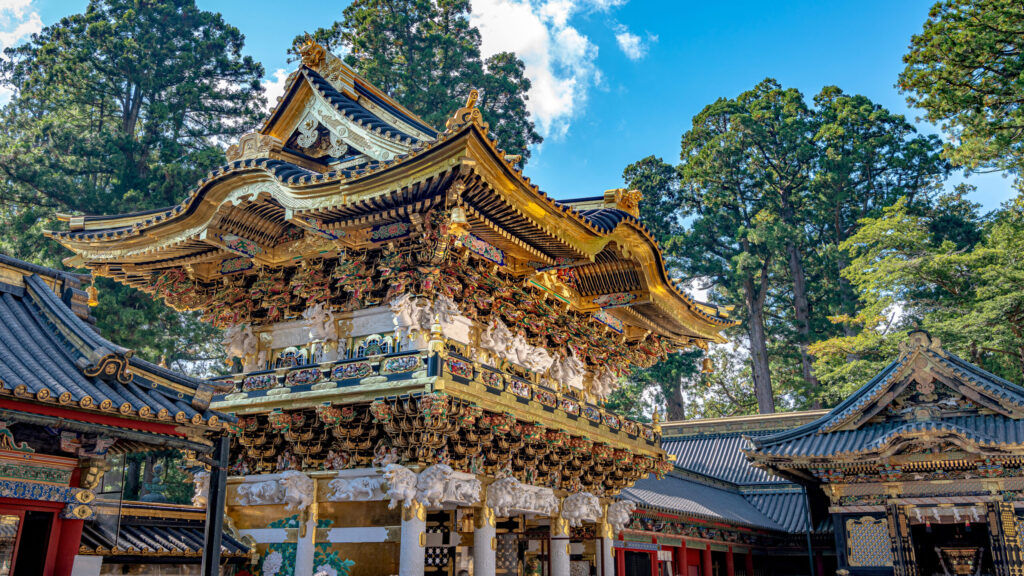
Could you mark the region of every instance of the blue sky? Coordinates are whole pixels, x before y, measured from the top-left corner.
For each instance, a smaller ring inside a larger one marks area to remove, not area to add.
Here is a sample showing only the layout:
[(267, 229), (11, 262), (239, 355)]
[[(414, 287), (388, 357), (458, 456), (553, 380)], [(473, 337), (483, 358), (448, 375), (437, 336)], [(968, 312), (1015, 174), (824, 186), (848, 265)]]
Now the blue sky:
[[(622, 185), (621, 170), (631, 162), (653, 153), (675, 163), (681, 135), (702, 107), (720, 97), (732, 97), (771, 76), (787, 87), (798, 87), (809, 100), (825, 85), (836, 85), (849, 93), (860, 93), (914, 121), (921, 111), (911, 110), (894, 86), (910, 36), (920, 30), (932, 2), (927, 0), (875, 1), (735, 1), (730, 2), (626, 0), (474, 0), (473, 22), (481, 28), (484, 53), (513, 49), (522, 57), (535, 84), (530, 105), (535, 120), (546, 137), (525, 170), (532, 180), (557, 199), (593, 195)], [(293, 37), (339, 18), (346, 2), (299, 0), (197, 0), (204, 9), (220, 11), (247, 36), (247, 52), (265, 64), (270, 94), (280, 89), (280, 81), (291, 67), (285, 54)], [(86, 0), (0, 0), (0, 45), (8, 46), (32, 31), (84, 8)], [(1011, 181), (995, 173), (966, 179), (979, 188), (973, 199), (989, 210), (1013, 196)], [(919, 121), (918, 130), (935, 134), (937, 128)]]

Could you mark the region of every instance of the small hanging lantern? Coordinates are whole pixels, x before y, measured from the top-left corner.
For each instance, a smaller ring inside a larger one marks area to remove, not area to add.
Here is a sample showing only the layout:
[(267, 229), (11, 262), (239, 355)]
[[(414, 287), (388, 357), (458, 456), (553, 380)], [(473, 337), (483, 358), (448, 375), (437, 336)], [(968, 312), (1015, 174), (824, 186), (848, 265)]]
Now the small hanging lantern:
[(99, 305), (98, 296), (98, 292), (93, 280), (93, 283), (85, 289), (88, 296), (88, 300), (87, 303), (89, 307), (95, 307)]
[(469, 232), (469, 222), (465, 210), (461, 205), (457, 205), (452, 209), (450, 217), (450, 229), (452, 234), (457, 237), (460, 237)]
[(710, 374), (714, 373), (714, 368), (713, 363), (710, 357), (705, 356), (702, 360), (702, 364), (701, 373), (704, 374)]

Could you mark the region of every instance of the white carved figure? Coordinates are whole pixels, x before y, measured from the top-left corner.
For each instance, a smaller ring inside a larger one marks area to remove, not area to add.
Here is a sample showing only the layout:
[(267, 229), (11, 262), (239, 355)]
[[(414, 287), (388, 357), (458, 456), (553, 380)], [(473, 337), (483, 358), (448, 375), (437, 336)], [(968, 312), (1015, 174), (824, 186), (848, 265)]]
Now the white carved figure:
[(527, 359), (526, 367), (539, 374), (545, 373), (552, 365), (554, 358), (544, 347), (532, 347)]
[(333, 501), (355, 501), (372, 500), (376, 497), (382, 486), (383, 479), (376, 477), (365, 477), (347, 478), (338, 477), (329, 482), (329, 487), (332, 491), (328, 496), (328, 500)]
[(592, 391), (596, 396), (604, 398), (613, 392), (616, 386), (618, 379), (612, 371), (608, 370), (602, 370), (594, 375), (593, 380)]
[(530, 356), (533, 352), (534, 347), (528, 343), (524, 334), (520, 331), (510, 340), (507, 350), (507, 359), (523, 367), (528, 367)]
[(528, 493), (529, 510), (545, 514), (553, 514), (558, 508), (558, 501), (553, 492), (549, 489), (537, 488)]
[(283, 557), (281, 553), (275, 550), (269, 553), (264, 560), (262, 571), (262, 576), (277, 576), (282, 567), (283, 561)]
[(443, 464), (435, 464), (425, 469), (417, 475), (417, 500), (427, 507), (439, 507), (444, 499), (447, 482), (454, 472), (450, 466)]
[(405, 333), (410, 334), (429, 331), (432, 320), (432, 304), (428, 301), (422, 300), (411, 294), (405, 293), (395, 298), (390, 302), (389, 306), (394, 316), (393, 322), (398, 330), (404, 329)]
[(315, 482), (303, 473), (295, 470), (293, 470), (282, 473), (280, 483), (283, 494), (283, 499), (286, 505), (286, 510), (291, 511), (303, 510), (311, 504), (315, 495)]
[(496, 358), (502, 358), (506, 357), (508, 348), (512, 340), (512, 334), (508, 327), (499, 319), (495, 319), (481, 335), (479, 339), (479, 347), (488, 352)]
[(384, 469), (383, 475), (385, 480), (388, 484), (388, 489), (385, 496), (390, 499), (389, 509), (393, 509), (399, 504), (406, 506), (410, 504), (416, 499), (417, 491), (416, 492), (417, 479), (416, 474), (407, 468), (398, 464), (389, 464)]
[(456, 317), (461, 314), (455, 302), (450, 298), (441, 294), (435, 300), (433, 304), (432, 311), (434, 318), (442, 327), (449, 326), (453, 324)]
[(607, 521), (611, 526), (615, 535), (622, 531), (630, 522), (632, 513), (636, 508), (636, 503), (628, 500), (620, 500), (609, 505), (607, 513)]
[(476, 503), (480, 501), (481, 483), (477, 478), (453, 478), (449, 478), (444, 499), (447, 501), (467, 505)]
[(279, 486), (276, 480), (261, 481), (245, 483), (240, 485), (237, 490), (237, 495), (238, 505), (243, 506), (274, 504), (281, 502), (281, 496)]
[(585, 371), (585, 365), (579, 358), (573, 349), (569, 354), (562, 358), (555, 360), (551, 366), (549, 374), (554, 380), (563, 385), (568, 386), (579, 380)]
[(225, 331), (223, 341), (228, 357), (238, 357), (244, 360), (256, 354), (258, 346), (258, 341), (251, 327), (247, 322), (230, 327)]
[(550, 514), (558, 509), (558, 503), (551, 489), (530, 486), (522, 483), (513, 476), (509, 476), (498, 480), (490, 485), (487, 490), (487, 503), (493, 509), (496, 516), (508, 517), (513, 511), (521, 511), (545, 514)]
[(208, 501), (209, 483), (210, 475), (208, 471), (201, 470), (193, 473), (194, 494), (192, 500), (192, 506), (207, 508)]
[(337, 328), (333, 312), (322, 303), (319, 303), (314, 306), (303, 311), (302, 317), (306, 320), (306, 325), (309, 329), (309, 339), (312, 341), (318, 340), (327, 341), (335, 341), (338, 339)]
[(582, 525), (584, 521), (597, 521), (601, 516), (601, 508), (599, 500), (595, 495), (585, 492), (580, 492), (569, 495), (565, 498), (562, 505), (562, 518), (566, 520), (571, 527), (578, 527)]

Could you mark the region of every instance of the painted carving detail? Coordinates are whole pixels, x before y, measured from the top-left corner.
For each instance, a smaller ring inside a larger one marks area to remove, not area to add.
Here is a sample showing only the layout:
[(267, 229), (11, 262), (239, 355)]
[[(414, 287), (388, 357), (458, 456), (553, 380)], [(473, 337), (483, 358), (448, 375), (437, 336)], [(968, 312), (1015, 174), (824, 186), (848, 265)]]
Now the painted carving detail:
[(309, 329), (309, 337), (311, 341), (321, 340), (324, 341), (337, 341), (338, 337), (337, 328), (333, 312), (323, 305), (323, 303), (319, 303), (314, 306), (303, 311), (302, 317), (306, 320), (306, 325)]
[(258, 340), (249, 324), (238, 324), (227, 329), (224, 334), (223, 345), (225, 346), (228, 357), (237, 357), (242, 359), (246, 363), (257, 354)]
[(210, 473), (204, 470), (200, 470), (193, 474), (194, 494), (192, 500), (192, 505), (198, 507), (206, 508), (208, 503), (208, 498)]

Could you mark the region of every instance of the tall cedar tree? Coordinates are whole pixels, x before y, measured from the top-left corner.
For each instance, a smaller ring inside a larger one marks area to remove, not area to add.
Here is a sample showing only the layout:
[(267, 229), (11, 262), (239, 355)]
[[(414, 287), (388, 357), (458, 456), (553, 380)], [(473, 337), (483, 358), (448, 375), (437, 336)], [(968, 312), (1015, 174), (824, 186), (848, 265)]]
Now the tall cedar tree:
[[(260, 84), (263, 67), (241, 53), (245, 37), (218, 14), (199, 10), (192, 0), (91, 0), (83, 14), (72, 15), (42, 30), (23, 45), (7, 49), (0, 70), (3, 82), (15, 90), (11, 101), (1, 111), (3, 127), (0, 131), (0, 221), (0, 247), (7, 253), (55, 266), (66, 253), (56, 243), (40, 239), (39, 231), (58, 212), (109, 214), (165, 207), (181, 200), (204, 173), (225, 161), (220, 145), (253, 127), (265, 103)], [(180, 314), (132, 289), (107, 282), (101, 284), (100, 328), (105, 335), (154, 359), (164, 356), (171, 362), (218, 355), (214, 330), (189, 314)]]
[[(642, 209), (665, 253), (667, 262), (683, 277), (698, 278), (716, 286), (717, 299), (744, 304), (737, 312), (744, 325), (750, 348), (751, 371), (760, 411), (776, 404), (771, 391), (782, 392), (788, 405), (811, 406), (835, 398), (816, 381), (809, 347), (822, 339), (858, 333), (859, 325), (841, 320), (855, 316), (861, 307), (858, 290), (841, 273), (850, 259), (839, 246), (856, 231), (860, 219), (880, 215), (882, 210), (905, 196), (917, 209), (926, 209), (949, 166), (941, 159), (938, 139), (918, 135), (905, 119), (858, 95), (848, 95), (834, 87), (825, 87), (808, 108), (799, 92), (782, 88), (769, 79), (733, 100), (719, 100), (695, 118), (693, 128), (683, 136), (682, 163), (677, 169), (652, 156), (630, 166), (623, 172), (626, 182), (644, 193)], [(694, 390), (700, 396), (718, 394), (727, 387)], [(723, 355), (723, 361), (737, 360), (737, 355)]]
[(899, 86), (907, 92), (909, 103), (924, 109), (928, 120), (941, 125), (952, 137), (947, 152), (953, 163), (973, 169), (984, 168), (1007, 169), (1019, 174), (1024, 164), (1024, 72), (1024, 7), (1019, 0), (941, 0), (932, 7), (921, 33), (912, 38), (909, 53), (904, 56), (906, 67), (899, 77)]
[(371, 82), (436, 128), (443, 129), (447, 119), (464, 104), (471, 89), (479, 90), (478, 106), (501, 147), (511, 154), (521, 155), (525, 161), (530, 155), (529, 146), (543, 142), (525, 108), (531, 83), (525, 76), (525, 65), (513, 53), (503, 52), (482, 60), (480, 32), (469, 23), (470, 0), (356, 0), (342, 11), (343, 19), (314, 33), (314, 38), (330, 48), (347, 50), (345, 61)]

